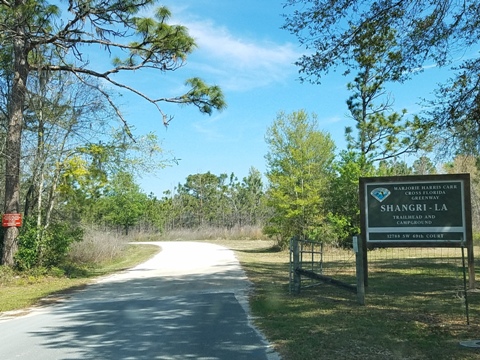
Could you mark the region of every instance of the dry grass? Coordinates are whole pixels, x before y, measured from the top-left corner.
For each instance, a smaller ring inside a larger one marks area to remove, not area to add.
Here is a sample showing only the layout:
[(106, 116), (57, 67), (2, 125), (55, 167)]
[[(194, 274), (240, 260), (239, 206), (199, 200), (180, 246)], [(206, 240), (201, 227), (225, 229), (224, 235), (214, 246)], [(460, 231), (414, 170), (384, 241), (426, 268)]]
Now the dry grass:
[(88, 229), (85, 233), (83, 241), (72, 244), (69, 253), (69, 261), (76, 264), (97, 264), (109, 261), (119, 256), (125, 249), (133, 238), (124, 236), (110, 232), (104, 232), (92, 229)]
[(236, 240), (263, 240), (267, 237), (262, 233), (262, 229), (260, 227), (252, 226), (236, 226), (231, 228), (224, 228), (204, 227), (193, 230), (191, 229), (181, 229), (168, 231), (157, 238), (157, 240), (167, 240), (171, 241), (176, 240), (186, 241), (199, 240), (219, 240), (223, 239)]

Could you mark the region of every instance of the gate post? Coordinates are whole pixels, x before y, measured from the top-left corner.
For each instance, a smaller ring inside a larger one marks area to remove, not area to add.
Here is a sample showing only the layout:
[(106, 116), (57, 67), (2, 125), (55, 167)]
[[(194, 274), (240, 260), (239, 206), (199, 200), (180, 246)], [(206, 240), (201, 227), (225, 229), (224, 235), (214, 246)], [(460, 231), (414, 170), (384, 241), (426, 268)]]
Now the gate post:
[(363, 243), (360, 238), (360, 236), (353, 236), (353, 248), (356, 254), (356, 268), (357, 290), (357, 297), (358, 301), (361, 305), (365, 305), (365, 289), (364, 266), (364, 252)]
[(301, 283), (301, 275), (297, 272), (297, 268), (298, 270), (300, 266), (300, 257), (298, 239), (297, 237), (293, 237), (291, 240), (292, 244), (291, 251), (292, 251), (293, 259), (293, 270), (292, 268), (293, 276), (293, 290), (294, 294), (298, 294), (300, 293)]

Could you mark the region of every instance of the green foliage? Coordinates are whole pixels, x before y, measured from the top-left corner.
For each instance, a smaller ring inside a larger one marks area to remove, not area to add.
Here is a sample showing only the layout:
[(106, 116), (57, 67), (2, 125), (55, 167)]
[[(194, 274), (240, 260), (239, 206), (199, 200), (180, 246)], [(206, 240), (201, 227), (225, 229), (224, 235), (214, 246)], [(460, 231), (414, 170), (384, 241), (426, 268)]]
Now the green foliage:
[(110, 225), (124, 226), (125, 230), (136, 223), (144, 209), (147, 196), (141, 193), (139, 187), (134, 181), (134, 175), (153, 172), (168, 165), (169, 161), (163, 159), (155, 160), (162, 154), (162, 150), (159, 146), (157, 137), (151, 133), (134, 141), (124, 134), (114, 133), (111, 142), (90, 143), (76, 148), (75, 155), (65, 159), (62, 165), (61, 180), (58, 191), (62, 198), (66, 212), (72, 215), (72, 219), (83, 220), (89, 222), (107, 221)]
[(329, 233), (324, 238), (331, 241), (326, 241), (327, 243), (329, 242), (337, 246), (343, 247), (347, 247), (351, 246), (352, 240), (352, 236), (360, 234), (360, 229), (357, 222), (358, 216), (356, 216), (353, 218), (340, 214), (335, 214), (329, 213), (326, 218), (326, 222), (328, 226)]
[(470, 176), (470, 186), (472, 210), (472, 224), (474, 232), (480, 233), (480, 165), (479, 158), (471, 155), (458, 155), (451, 162), (444, 165), (442, 170), (449, 174), (468, 173)]
[(47, 235), (43, 235), (43, 239), (44, 245), (41, 254), (41, 261), (43, 266), (50, 267), (57, 266), (61, 264), (65, 258), (72, 243), (81, 241), (83, 237), (83, 231), (80, 227), (67, 223), (54, 223), (45, 231)]
[(186, 182), (183, 186), (179, 187), (179, 191), (183, 196), (182, 201), (188, 211), (185, 215), (189, 217), (198, 226), (203, 226), (211, 223), (215, 216), (216, 210), (219, 209), (225, 195), (222, 189), (222, 185), (227, 175), (224, 175), (219, 177), (209, 172), (201, 174), (194, 174), (187, 177)]
[(104, 223), (116, 227), (118, 226), (123, 228), (126, 234), (128, 234), (129, 228), (136, 224), (143, 215), (145, 211), (145, 207), (147, 202), (147, 196), (141, 192), (139, 187), (134, 181), (132, 174), (121, 172), (114, 176), (109, 185), (104, 188), (104, 195), (95, 201), (92, 205), (92, 216), (91, 220), (98, 223)]
[[(250, 226), (257, 226), (264, 221), (266, 210), (262, 177), (259, 171), (251, 168), (248, 176), (239, 181), (235, 175), (215, 175), (209, 172), (202, 174), (192, 174), (187, 177), (185, 184), (179, 184), (173, 193), (168, 191), (162, 199), (157, 199), (153, 194), (145, 195), (134, 181), (134, 174), (127, 172), (107, 173), (99, 170), (100, 177), (89, 176), (92, 172), (84, 160), (71, 162), (64, 172), (72, 182), (67, 182), (63, 196), (66, 201), (63, 205), (72, 218), (84, 223), (104, 225), (128, 233), (133, 226), (145, 231), (163, 232), (167, 230), (186, 228), (228, 228)], [(105, 170), (105, 165), (99, 168)]]
[(219, 86), (208, 86), (199, 78), (192, 78), (187, 80), (185, 84), (191, 88), (182, 98), (182, 102), (183, 102), (197, 106), (202, 113), (211, 114), (214, 108), (220, 110), (226, 108), (226, 103), (222, 92)]
[(371, 176), (374, 170), (371, 164), (367, 163), (364, 157), (356, 152), (350, 151), (341, 151), (339, 160), (334, 163), (334, 168), (336, 175), (332, 180), (330, 186), (330, 191), (327, 198), (327, 207), (329, 210), (329, 221), (331, 232), (330, 238), (332, 242), (339, 244), (350, 241), (352, 236), (360, 232), (359, 204), (358, 183), (360, 176)]
[(265, 214), (265, 205), (262, 200), (264, 196), (263, 182), (259, 170), (251, 168), (248, 176), (239, 181), (233, 173), (229, 176), (225, 174), (215, 175), (209, 172), (201, 174), (192, 174), (187, 177), (185, 184), (179, 184), (174, 194), (168, 192), (162, 202), (166, 214), (168, 230), (182, 228), (209, 228), (213, 227), (228, 228), (257, 225), (263, 221)]
[(473, 235), (473, 241), (475, 246), (480, 246), (480, 232), (474, 232)]
[(147, 230), (151, 230), (155, 233), (162, 232), (165, 230), (165, 226), (169, 212), (171, 211), (168, 201), (165, 203), (155, 197), (153, 193), (150, 193), (147, 198), (145, 202), (144, 208), (144, 212), (142, 215), (142, 219), (143, 226), (147, 228)]
[(405, 119), (407, 111), (403, 109), (401, 113), (391, 111), (393, 102), (385, 91), (384, 86), (389, 81), (400, 81), (405, 70), (402, 66), (402, 57), (398, 52), (393, 30), (386, 28), (382, 28), (383, 32), (377, 32), (374, 22), (359, 29), (353, 41), (353, 57), (354, 65), (359, 71), (353, 82), (347, 85), (348, 89), (353, 93), (346, 102), (352, 118), (356, 122), (357, 138), (353, 134), (351, 128), (346, 128), (346, 137), (349, 151), (357, 150), (370, 162), (382, 161), (394, 158), (402, 154), (415, 152), (422, 148), (430, 148), (427, 139), (428, 127), (420, 121), (420, 117), (414, 116), (412, 120)]
[(69, 223), (56, 223), (47, 228), (38, 228), (34, 218), (26, 218), (18, 239), (19, 243), (19, 249), (14, 258), (19, 269), (30, 269), (40, 267), (52, 268), (61, 264), (67, 255), (70, 245), (75, 242), (81, 241), (83, 236), (83, 230), (80, 228)]
[(454, 68), (455, 74), (447, 83), (439, 87), (436, 91), (436, 100), (430, 103), (431, 109), (426, 116), (425, 122), (437, 130), (438, 142), (437, 150), (443, 155), (447, 157), (454, 155), (470, 155), (479, 156), (480, 150), (480, 58), (467, 61), (458, 68)]
[(298, 111), (291, 114), (279, 113), (272, 126), (267, 130), (266, 141), (269, 147), (269, 151), (266, 156), (267, 166), (267, 171), (266, 175), (270, 184), (266, 198), (266, 204), (273, 210), (264, 229), (264, 232), (277, 238), (278, 244), (282, 248), (286, 247), (290, 238), (296, 236), (303, 238), (317, 238), (318, 228), (324, 226), (325, 210), (325, 198), (328, 191), (328, 186), (333, 174), (332, 164), (334, 159), (334, 144), (329, 135), (318, 130), (316, 116), (309, 116), (305, 111)]
[[(308, 52), (296, 62), (304, 79), (318, 83), (322, 75), (334, 67), (346, 65), (348, 69), (354, 66), (354, 54), (358, 41), (357, 34), (371, 34), (373, 44), (378, 48), (379, 42), (394, 44), (387, 52), (389, 69), (396, 78), (405, 78), (419, 72), (424, 62), (429, 61), (442, 65), (448, 62), (453, 52), (457, 51), (463, 54), (466, 48), (478, 42), (479, 36), (478, 11), (480, 4), (478, 0), (466, 2), (417, 0), (370, 2), (355, 0), (286, 0), (286, 6), (290, 11), (284, 15), (285, 21), (283, 28), (296, 36)], [(371, 44), (365, 37), (365, 48)]]
[(413, 162), (412, 169), (412, 173), (416, 175), (427, 175), (436, 174), (437, 170), (434, 164), (427, 156), (423, 155), (417, 159)]
[(27, 218), (23, 220), (23, 225), (21, 229), (19, 239), (18, 237), (19, 248), (16, 254), (15, 259), (17, 266), (21, 269), (30, 269), (41, 264), (39, 264), (40, 245), (38, 229), (36, 227), (35, 219), (31, 218)]
[[(364, 106), (360, 109), (363, 114), (368, 108), (368, 102), (377, 102), (378, 91), (375, 86), (387, 82), (403, 82), (423, 71), (425, 65), (445, 66), (454, 62), (463, 61), (460, 65), (452, 68), (454, 75), (436, 90), (436, 100), (427, 103), (428, 107), (422, 118), (414, 117), (406, 122), (398, 121), (405, 116), (404, 111), (388, 115), (385, 111), (372, 124), (383, 124), (376, 129), (361, 125), (359, 132), (386, 131), (385, 144), (381, 146), (373, 141), (379, 151), (375, 155), (385, 159), (403, 147), (409, 151), (434, 145), (440, 154), (447, 157), (463, 154), (478, 155), (480, 150), (480, 115), (480, 59), (478, 55), (478, 45), (480, 41), (480, 30), (479, 15), (480, 1), (439, 1), (417, 0), (368, 2), (359, 0), (287, 0), (286, 6), (289, 11), (284, 15), (285, 21), (283, 28), (296, 36), (307, 51), (296, 63), (300, 68), (301, 79), (320, 84), (321, 77), (332, 69), (344, 66), (346, 75), (354, 69), (362, 70), (357, 74), (364, 80), (353, 82), (370, 87), (357, 91)], [(368, 135), (360, 140), (361, 152), (369, 151)], [(434, 134), (433, 144), (424, 137), (427, 131)], [(407, 132), (398, 135), (404, 125)], [(358, 121), (358, 116), (352, 111), (352, 116)]]
[(264, 187), (261, 174), (256, 168), (250, 168), (248, 176), (243, 178), (241, 183), (234, 184), (234, 189), (233, 193), (236, 199), (235, 208), (239, 210), (241, 222), (237, 225), (256, 225), (265, 218), (265, 212), (266, 212), (264, 200)]
[(406, 162), (395, 159), (387, 160), (380, 161), (376, 172), (376, 176), (395, 176), (412, 175), (412, 169)]
[[(394, 25), (399, 13), (387, 11), (380, 16), (370, 18), (369, 12), (358, 12), (346, 2), (334, 1), (337, 6), (320, 6), (321, 2), (289, 1), (289, 5), (302, 2), (312, 6), (287, 17), (286, 27), (302, 39), (309, 42), (309, 36), (316, 35), (330, 37), (331, 33), (326, 29), (340, 19), (333, 15), (356, 18), (369, 17), (368, 22), (356, 21), (347, 22), (349, 28), (334, 34), (348, 35), (341, 44), (332, 43), (330, 38), (324, 38), (324, 43), (311, 40), (322, 52), (303, 57), (299, 64), (304, 72), (319, 78), (321, 73), (336, 65), (339, 58), (347, 66), (346, 76), (354, 69), (358, 71), (352, 82), (347, 85), (352, 94), (346, 102), (351, 117), (355, 122), (356, 133), (351, 127), (346, 127), (347, 150), (341, 153), (336, 169), (337, 176), (332, 183), (329, 205), (332, 215), (332, 224), (338, 235), (337, 242), (350, 241), (351, 236), (359, 233), (358, 178), (362, 176), (385, 175), (404, 175), (412, 172), (406, 164), (397, 160), (398, 155), (412, 153), (422, 149), (430, 149), (431, 145), (428, 138), (429, 128), (428, 124), (424, 124), (417, 115), (407, 119), (407, 111), (396, 112), (392, 110), (393, 103), (392, 98), (385, 90), (385, 85), (389, 82), (401, 82), (410, 76), (409, 69), (411, 65), (410, 61), (415, 61), (415, 54), (406, 53), (401, 45), (402, 35)], [(302, 16), (315, 19), (312, 23), (301, 20)], [(302, 32), (307, 29), (314, 31), (303, 37)], [(375, 4), (370, 11), (380, 11)], [(374, 163), (378, 163), (378, 170), (373, 169)]]
[[(196, 45), (194, 39), (189, 35), (186, 27), (179, 25), (169, 25), (167, 22), (171, 16), (171, 12), (165, 7), (161, 7), (156, 10), (155, 19), (149, 18), (140, 18), (136, 17), (132, 19), (132, 22), (137, 34), (143, 40), (140, 42), (134, 42), (130, 44), (130, 55), (126, 61), (119, 62), (119, 65), (134, 66), (138, 63), (155, 60), (163, 63), (166, 66), (161, 70), (174, 69), (174, 65), (177, 60), (185, 61), (187, 55), (192, 52)], [(171, 59), (171, 64), (166, 61), (169, 56)]]

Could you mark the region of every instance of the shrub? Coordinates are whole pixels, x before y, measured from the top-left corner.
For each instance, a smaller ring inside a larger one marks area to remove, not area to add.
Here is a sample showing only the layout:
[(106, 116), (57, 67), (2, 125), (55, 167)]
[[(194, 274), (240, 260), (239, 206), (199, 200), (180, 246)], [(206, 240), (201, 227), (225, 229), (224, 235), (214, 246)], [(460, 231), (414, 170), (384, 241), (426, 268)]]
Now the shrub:
[(41, 261), (43, 266), (50, 268), (61, 264), (67, 255), (70, 247), (73, 243), (79, 242), (83, 240), (84, 231), (80, 227), (74, 226), (68, 223), (58, 223), (51, 226), (48, 230), (45, 239), (45, 246), (41, 255)]
[(38, 265), (40, 248), (39, 233), (35, 223), (35, 219), (30, 217), (29, 219), (27, 216), (24, 220), (18, 239), (18, 250), (15, 256), (16, 264), (19, 268), (23, 270), (30, 269), (35, 266)]
[(79, 227), (63, 222), (53, 224), (45, 229), (37, 227), (36, 223), (34, 218), (26, 218), (18, 239), (19, 249), (15, 256), (16, 264), (20, 270), (31, 269), (35, 267), (42, 267), (51, 268), (60, 265), (64, 260), (71, 244), (82, 240), (83, 234), (83, 230)]

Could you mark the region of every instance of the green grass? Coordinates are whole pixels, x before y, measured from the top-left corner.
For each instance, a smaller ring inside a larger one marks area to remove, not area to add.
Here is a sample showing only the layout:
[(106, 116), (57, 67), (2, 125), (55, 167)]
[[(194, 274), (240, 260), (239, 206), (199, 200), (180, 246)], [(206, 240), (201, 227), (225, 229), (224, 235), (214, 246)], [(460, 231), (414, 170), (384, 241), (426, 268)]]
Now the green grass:
[(426, 263), (417, 259), (415, 264), (408, 266), (408, 259), (401, 259), (399, 264), (391, 260), (385, 261), (378, 258), (379, 264), (370, 264), (377, 267), (370, 274), (365, 307), (358, 304), (356, 295), (328, 284), (323, 284), (303, 290), (300, 295), (290, 295), (289, 290), (289, 251), (274, 252), (268, 242), (252, 242), (246, 243), (222, 241), (218, 243), (234, 249), (255, 289), (250, 301), (251, 308), (257, 325), (274, 345), (284, 360), (361, 359), (377, 360), (394, 359), (456, 359), (472, 360), (480, 358), (480, 351), (459, 346), (460, 341), (480, 338), (480, 292), (469, 292), (470, 325), (466, 325), (465, 308), (461, 293), (463, 281), (461, 273), (448, 264), (439, 266), (438, 259), (427, 257)]
[[(94, 277), (105, 275), (126, 269), (146, 260), (159, 251), (159, 247), (152, 245), (129, 245), (116, 259), (96, 265), (70, 266), (65, 269), (57, 269), (48, 272), (39, 270), (21, 273), (17, 273), (10, 269), (5, 267), (0, 267), (0, 312), (22, 309), (34, 305), (47, 301), (45, 298), (53, 294), (69, 292), (83, 287), (90, 283)], [(68, 276), (63, 275), (66, 272)]]

